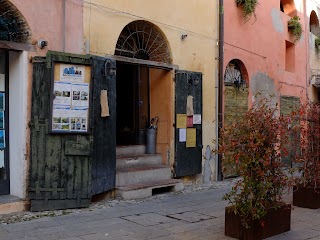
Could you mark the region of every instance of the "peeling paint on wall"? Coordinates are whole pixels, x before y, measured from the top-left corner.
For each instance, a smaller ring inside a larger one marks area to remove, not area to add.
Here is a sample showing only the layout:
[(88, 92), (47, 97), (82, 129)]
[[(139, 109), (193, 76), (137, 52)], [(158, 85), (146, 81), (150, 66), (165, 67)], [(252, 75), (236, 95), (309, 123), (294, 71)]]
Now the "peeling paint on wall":
[(211, 163), (213, 162), (214, 156), (209, 145), (208, 145), (206, 149), (205, 155), (205, 159), (203, 169), (203, 181), (204, 183), (208, 183), (212, 181), (212, 174)]
[(313, 34), (309, 34), (309, 41), (310, 49), (314, 51), (315, 49), (315, 39), (317, 37)]
[(271, 11), (272, 22), (275, 30), (278, 32), (282, 33), (284, 32), (284, 28), (281, 16), (280, 14), (280, 10), (275, 8), (274, 7)]
[(250, 87), (252, 94), (253, 98), (252, 100), (254, 101), (263, 98), (268, 98), (272, 96), (272, 100), (271, 103), (274, 107), (278, 100), (278, 92), (275, 85), (274, 80), (264, 73), (258, 72), (252, 76), (250, 83)]

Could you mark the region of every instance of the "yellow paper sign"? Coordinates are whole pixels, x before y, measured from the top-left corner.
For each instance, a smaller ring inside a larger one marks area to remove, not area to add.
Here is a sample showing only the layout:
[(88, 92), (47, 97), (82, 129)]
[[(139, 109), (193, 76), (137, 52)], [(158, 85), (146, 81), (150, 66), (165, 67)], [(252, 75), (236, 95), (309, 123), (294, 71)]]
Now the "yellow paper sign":
[(187, 120), (187, 115), (185, 114), (177, 114), (176, 121), (176, 128), (186, 128)]
[(186, 146), (187, 148), (196, 147), (196, 128), (187, 128), (186, 139)]

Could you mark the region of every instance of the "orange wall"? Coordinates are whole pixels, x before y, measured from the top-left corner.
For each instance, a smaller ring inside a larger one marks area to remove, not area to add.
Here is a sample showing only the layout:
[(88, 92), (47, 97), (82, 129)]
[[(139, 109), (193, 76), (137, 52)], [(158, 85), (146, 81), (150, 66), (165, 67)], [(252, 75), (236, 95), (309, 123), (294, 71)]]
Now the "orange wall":
[(37, 49), (37, 55), (44, 55), (47, 50), (63, 51), (63, 44), (64, 40), (63, 31), (64, 30), (63, 25), (64, 18), (63, 13), (63, 2), (65, 1), (66, 11), (66, 19), (65, 50), (66, 52), (77, 53), (83, 53), (84, 46), (83, 29), (83, 3), (77, 0), (10, 0), (11, 3), (14, 4), (25, 18), (31, 28), (32, 36), (32, 44), (34, 44), (41, 38), (47, 40), (49, 44), (47, 48), (44, 50)]
[[(295, 96), (300, 97), (303, 102), (306, 98), (307, 51), (307, 38), (303, 13), (304, 9), (303, 1), (296, 0), (295, 5), (304, 31), (301, 39), (294, 45), (295, 59), (287, 58), (290, 66), (294, 65), (295, 69), (294, 73), (286, 71), (286, 41), (293, 42), (292, 36), (288, 33), (287, 22), (291, 17), (280, 11), (280, 0), (267, 0), (259, 1), (256, 11), (256, 20), (253, 16), (249, 21), (245, 23), (242, 17), (242, 9), (236, 6), (235, 0), (226, 0), (224, 8), (224, 20), (225, 24), (224, 29), (225, 36), (224, 49), (224, 68), (233, 59), (238, 59), (243, 62), (248, 72), (249, 78), (249, 90), (251, 94), (266, 89), (270, 93)], [(250, 94), (249, 101), (251, 102), (252, 96)], [(274, 87), (269, 86), (273, 83)]]
[(171, 71), (167, 71), (158, 69), (150, 69), (150, 111), (151, 117), (159, 116), (158, 128), (157, 135), (157, 153), (162, 153), (163, 164), (168, 164), (167, 155), (170, 148), (170, 142), (173, 136), (172, 135), (173, 124), (172, 121), (172, 105), (173, 101), (172, 96), (172, 80)]

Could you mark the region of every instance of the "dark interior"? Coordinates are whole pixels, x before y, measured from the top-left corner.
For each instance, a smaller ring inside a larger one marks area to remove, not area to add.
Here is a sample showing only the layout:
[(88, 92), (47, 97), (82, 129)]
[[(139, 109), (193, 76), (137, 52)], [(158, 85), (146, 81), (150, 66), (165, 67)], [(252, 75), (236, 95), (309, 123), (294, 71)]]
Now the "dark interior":
[(116, 86), (117, 90), (117, 100), (116, 104), (117, 112), (117, 146), (130, 145), (145, 144), (145, 130), (148, 124), (149, 114), (149, 87), (148, 68), (137, 65), (128, 64), (119, 62), (117, 65), (117, 82)]

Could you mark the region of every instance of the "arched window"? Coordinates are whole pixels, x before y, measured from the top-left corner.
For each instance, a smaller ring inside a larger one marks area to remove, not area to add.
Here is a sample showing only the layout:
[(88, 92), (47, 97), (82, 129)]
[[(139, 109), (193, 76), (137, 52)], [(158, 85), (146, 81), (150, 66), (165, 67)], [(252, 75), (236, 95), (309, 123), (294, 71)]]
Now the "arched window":
[(320, 34), (319, 27), (319, 20), (315, 11), (312, 11), (310, 15), (310, 21), (309, 25), (310, 31), (311, 32), (316, 35), (318, 36)]
[(26, 20), (22, 14), (20, 12), (11, 2), (7, 0), (3, 0), (2, 2), (1, 0), (0, 19), (0, 40), (5, 41), (11, 41), (21, 43), (30, 43), (31, 41), (31, 32)]
[(225, 85), (234, 85), (238, 86), (242, 85), (243, 86), (247, 86), (248, 80), (248, 74), (244, 64), (243, 63), (243, 62), (237, 59), (232, 59), (228, 64), (225, 71), (224, 78)]
[(154, 61), (159, 62), (167, 63), (171, 63), (171, 57), (170, 52), (169, 45), (164, 35), (160, 29), (152, 23), (143, 20), (139, 20), (130, 23), (123, 29), (118, 39), (116, 46), (115, 55), (119, 55), (127, 57), (135, 58)]
[(297, 11), (295, 5), (294, 0), (280, 0), (280, 10), (288, 15), (292, 17), (296, 15), (297, 13)]

